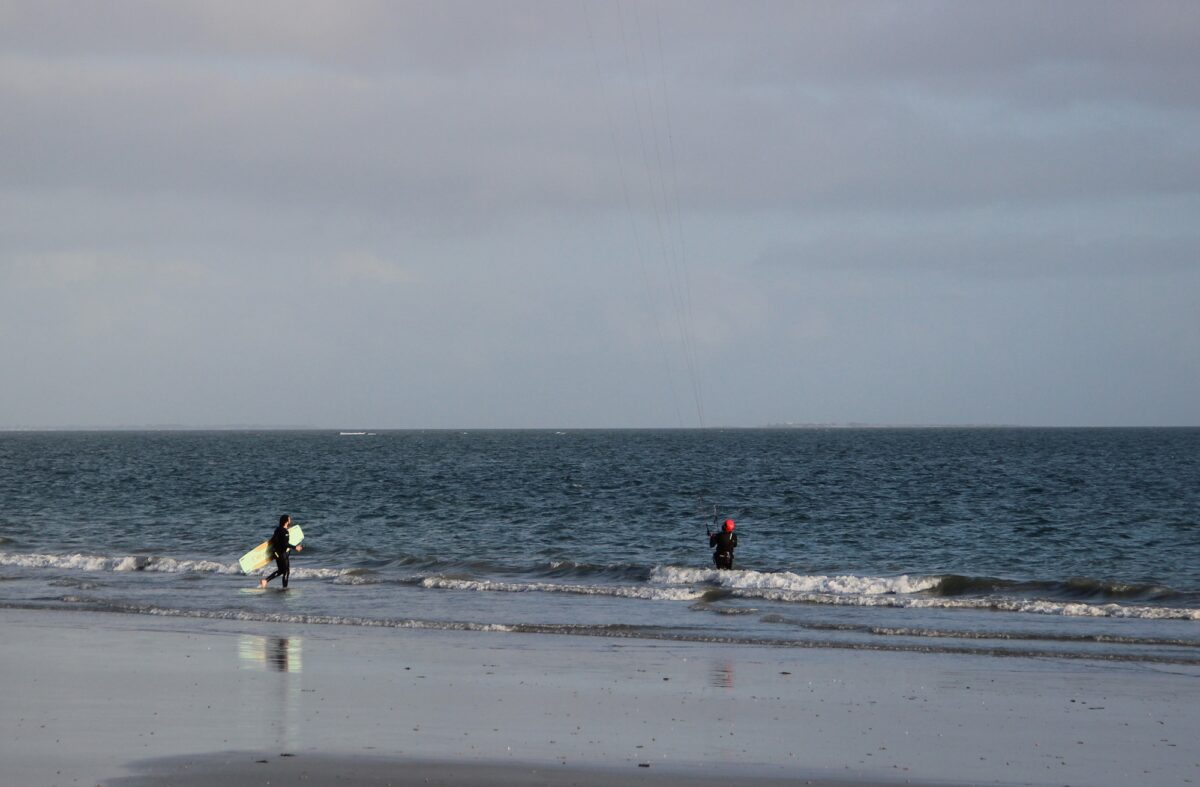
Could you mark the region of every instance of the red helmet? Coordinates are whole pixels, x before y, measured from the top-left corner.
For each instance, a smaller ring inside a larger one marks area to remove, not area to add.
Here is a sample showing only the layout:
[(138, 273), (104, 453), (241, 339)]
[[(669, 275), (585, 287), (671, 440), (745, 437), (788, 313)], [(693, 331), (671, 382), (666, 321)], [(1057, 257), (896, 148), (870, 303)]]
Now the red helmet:
[(735, 528), (735, 523), (733, 519), (728, 519), (724, 521), (723, 530), (726, 532), (732, 532)]

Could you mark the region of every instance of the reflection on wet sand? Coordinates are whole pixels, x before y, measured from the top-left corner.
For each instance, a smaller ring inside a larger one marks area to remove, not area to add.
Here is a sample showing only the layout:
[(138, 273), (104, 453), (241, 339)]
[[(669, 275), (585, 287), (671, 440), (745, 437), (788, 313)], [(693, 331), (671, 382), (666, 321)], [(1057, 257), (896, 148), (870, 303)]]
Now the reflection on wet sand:
[(735, 673), (732, 661), (713, 662), (710, 674), (710, 686), (721, 688), (734, 688), (735, 684)]
[(272, 637), (244, 634), (238, 639), (238, 656), (240, 669), (266, 672), (269, 676), (248, 678), (243, 681), (241, 695), (247, 707), (262, 708), (269, 723), (258, 726), (258, 732), (269, 736), (260, 745), (279, 747), (288, 750), (295, 749), (300, 739), (300, 698), (302, 690), (302, 638)]
[(243, 635), (239, 638), (238, 653), (242, 668), (269, 670), (288, 673), (299, 673), (302, 669), (302, 638), (266, 637), (255, 635)]

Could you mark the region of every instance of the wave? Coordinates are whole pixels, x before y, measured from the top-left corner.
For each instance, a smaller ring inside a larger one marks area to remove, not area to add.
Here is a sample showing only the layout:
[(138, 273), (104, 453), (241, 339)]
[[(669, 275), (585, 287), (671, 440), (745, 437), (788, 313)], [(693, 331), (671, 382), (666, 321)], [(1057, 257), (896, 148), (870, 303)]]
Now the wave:
[(537, 582), (509, 582), (441, 577), (426, 577), (418, 583), (424, 588), (493, 592), (541, 592), (607, 596), (651, 600), (680, 601), (693, 601), (704, 597), (708, 591), (694, 588), (668, 588), (639, 585), (586, 585)]
[(74, 588), (82, 590), (94, 590), (103, 586), (99, 583), (71, 577), (63, 577), (52, 580), (47, 583), (50, 587), (55, 587)]
[[(965, 609), (1074, 617), (1135, 618), (1154, 620), (1200, 620), (1196, 594), (1184, 594), (1161, 586), (1076, 578), (1059, 581), (1026, 582), (959, 575), (932, 575), (864, 576), (848, 574), (804, 574), (787, 571), (767, 572), (748, 570), (724, 571), (673, 566), (640, 567), (628, 564), (582, 564), (569, 561), (532, 564), (525, 576), (499, 579), (516, 571), (512, 565), (489, 575), (492, 564), (423, 560), (414, 562), (394, 561), (372, 568), (295, 565), (291, 574), (298, 579), (328, 580), (343, 585), (399, 584), (429, 589), (513, 593), (554, 593), (674, 602), (698, 602), (713, 610), (712, 603), (736, 599), (759, 602), (910, 609)], [(115, 556), (0, 552), (0, 567), (65, 570), (75, 572), (152, 573), (179, 574), (198, 579), (204, 575), (242, 575), (237, 563), (147, 555)], [(462, 570), (427, 571), (434, 566), (455, 566)], [(409, 570), (397, 573), (400, 564)]]
[(649, 566), (628, 563), (606, 564), (597, 564), (563, 560), (556, 560), (535, 566), (530, 573), (551, 578), (568, 578), (572, 577), (589, 578), (597, 577), (615, 580), (648, 581), (652, 572)]
[(371, 569), (359, 568), (342, 570), (339, 575), (333, 579), (334, 584), (351, 585), (362, 585), (377, 584), (387, 581), (380, 577), (377, 572)]
[(942, 596), (965, 596), (997, 593), (1014, 594), (1038, 594), (1070, 599), (1100, 601), (1168, 601), (1184, 597), (1183, 593), (1155, 584), (1144, 584), (1102, 580), (1084, 577), (1075, 577), (1059, 581), (1019, 581), (985, 577), (976, 577), (953, 574), (942, 576), (932, 592)]
[(226, 564), (204, 560), (182, 560), (166, 557), (144, 556), (102, 556), (77, 553), (63, 555), (30, 553), (26, 554), (0, 553), (0, 565), (28, 568), (49, 568), (91, 572), (118, 572), (147, 571), (171, 573), (195, 572), (228, 574), (241, 572), (236, 563)]
[[(347, 568), (337, 582), (344, 584), (418, 584), (423, 578), (444, 576), (470, 578), (491, 576), (551, 579), (549, 580), (598, 579), (621, 582), (646, 582), (650, 574), (650, 567), (631, 564), (595, 564), (559, 560), (518, 565), (485, 561), (449, 561), (425, 558), (402, 558), (383, 564), (394, 571), (391, 577), (382, 572), (383, 566)], [(395, 575), (396, 568), (403, 570), (399, 576)]]
[[(137, 555), (133, 556), (102, 556), (77, 553), (64, 555), (31, 553), (23, 554), (0, 552), (0, 566), (41, 569), (45, 568), (94, 573), (109, 572), (123, 573), (140, 571), (159, 573), (241, 575), (242, 571), (237, 563), (224, 563), (208, 560), (191, 560), (160, 556)], [(351, 569), (333, 569), (314, 567), (298, 567), (291, 570), (292, 577), (321, 579), (338, 577)]]
[(684, 585), (707, 584), (738, 592), (774, 591), (852, 595), (912, 594), (936, 588), (941, 578), (903, 575), (898, 577), (866, 577), (850, 575), (803, 575), (790, 572), (724, 571), (713, 569), (697, 569), (666, 566), (653, 569), (650, 576), (650, 582), (667, 585)]
[[(644, 581), (650, 572), (647, 568), (626, 564), (592, 564), (563, 561), (542, 562), (521, 568), (484, 561), (448, 561), (425, 558), (399, 558), (383, 565), (419, 571), (392, 577), (382, 573), (383, 568), (350, 567), (340, 568), (309, 567), (293, 563), (291, 573), (294, 578), (331, 579), (340, 584), (417, 584), (426, 576), (461, 571), (467, 576), (522, 573), (549, 578), (601, 578)], [(79, 553), (67, 554), (24, 553), (0, 552), (0, 565), (29, 569), (54, 569), (93, 573), (142, 571), (164, 573), (242, 575), (238, 563), (147, 555), (111, 556)], [(543, 583), (539, 583), (551, 590), (568, 587)], [(510, 590), (501, 581), (494, 590)], [(694, 598), (694, 595), (673, 594), (680, 598)]]
[(1109, 603), (1064, 602), (1045, 600), (995, 597), (973, 598), (947, 598), (891, 595), (885, 596), (854, 595), (844, 596), (822, 593), (809, 593), (794, 591), (731, 591), (730, 596), (787, 603), (798, 603), (906, 609), (966, 609), (1075, 617), (1135, 618), (1157, 620), (1200, 620), (1200, 609), (1187, 607), (1144, 606)]
[[(101, 612), (226, 621), (452, 631), (560, 635), (779, 648), (847, 650), (1028, 658), (1042, 658), (1132, 663), (1146, 663), (1200, 666), (1200, 658), (1164, 654), (1051, 650), (1044, 649), (909, 643), (901, 641), (853, 642), (832, 640), (763, 638), (707, 633), (701, 631), (614, 624), (598, 624), (482, 623), (467, 621), (377, 618), (297, 613), (268, 613), (237, 610), (188, 609), (97, 601), (83, 598), (64, 599), (88, 604), (92, 611)], [(59, 606), (29, 602), (11, 603), (0, 601), (0, 608), (31, 609), (54, 611), (64, 609)]]
[(1200, 639), (1127, 636), (1100, 633), (1082, 634), (1018, 631), (940, 629), (921, 627), (887, 626), (846, 623), (832, 623), (804, 621), (777, 614), (768, 614), (759, 618), (759, 622), (784, 625), (807, 630), (870, 634), (875, 636), (975, 640), (1032, 641), (1062, 643), (1088, 643), (1106, 645), (1123, 645), (1161, 647), (1200, 648)]
[(806, 576), (785, 572), (775, 573), (658, 567), (651, 572), (651, 581), (658, 584), (577, 584), (538, 582), (515, 582), (443, 576), (425, 577), (416, 583), (423, 588), (466, 591), (529, 593), (535, 592), (617, 597), (661, 601), (689, 601), (712, 602), (732, 598), (783, 603), (910, 609), (966, 609), (1077, 617), (1133, 618), (1160, 620), (1200, 620), (1200, 609), (1187, 607), (1143, 606), (1108, 603), (1069, 602), (996, 596), (972, 598), (930, 595), (941, 580), (937, 577), (908, 577)]
[[(1022, 583), (986, 578), (974, 578), (952, 575), (877, 577), (849, 575), (807, 575), (784, 572), (726, 571), (665, 566), (652, 570), (650, 581), (670, 586), (703, 584), (722, 590), (726, 597), (783, 603), (923, 609), (969, 609), (1078, 617), (1140, 618), (1162, 620), (1200, 620), (1200, 608), (1179, 606), (1150, 606), (1096, 601), (1111, 599), (1177, 600), (1187, 596), (1166, 588), (1082, 579), (1059, 582)], [(1072, 593), (1087, 600), (1028, 597), (1037, 592), (1051, 596)]]

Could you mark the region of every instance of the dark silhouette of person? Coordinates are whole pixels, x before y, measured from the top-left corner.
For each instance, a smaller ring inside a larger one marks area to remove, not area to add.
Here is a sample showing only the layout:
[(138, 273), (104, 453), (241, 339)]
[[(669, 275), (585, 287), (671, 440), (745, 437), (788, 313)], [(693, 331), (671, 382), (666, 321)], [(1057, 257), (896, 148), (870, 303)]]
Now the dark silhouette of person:
[(709, 534), (710, 547), (714, 547), (713, 560), (715, 565), (718, 569), (729, 570), (733, 569), (733, 553), (738, 544), (738, 538), (735, 532), (735, 522), (731, 519), (726, 519), (720, 531)]
[[(279, 523), (269, 540), (268, 551), (276, 562), (276, 570), (265, 578), (260, 580), (260, 587), (265, 589), (271, 580), (278, 576), (282, 577), (282, 585), (286, 590), (289, 582), (290, 564), (288, 555), (290, 548), (288, 528), (292, 525), (291, 517), (285, 514), (280, 517)], [(296, 551), (302, 551), (303, 547), (297, 544)]]

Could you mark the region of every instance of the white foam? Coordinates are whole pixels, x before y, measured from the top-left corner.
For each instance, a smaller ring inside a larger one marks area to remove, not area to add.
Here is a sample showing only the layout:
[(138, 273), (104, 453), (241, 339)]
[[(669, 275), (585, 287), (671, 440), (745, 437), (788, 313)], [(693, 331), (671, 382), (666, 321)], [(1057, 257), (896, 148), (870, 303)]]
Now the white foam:
[(489, 632), (513, 632), (520, 628), (504, 624), (493, 624), (453, 621), (379, 619), (310, 614), (264, 613), (232, 610), (191, 610), (150, 606), (125, 608), (121, 611), (168, 617), (182, 617), (207, 619), (333, 625), (350, 625), (367, 627)]
[[(237, 563), (223, 563), (207, 560), (190, 560), (156, 556), (118, 556), (114, 557), (80, 554), (62, 555), (40, 554), (21, 554), (0, 552), (0, 565), (27, 568), (47, 568), (91, 572), (120, 572), (199, 573), (236, 575), (242, 573)], [(291, 573), (295, 577), (320, 579), (337, 578), (350, 569), (306, 568), (294, 568)]]
[(736, 590), (732, 593), (735, 597), (795, 603), (825, 604), (839, 606), (883, 607), (909, 609), (972, 609), (1074, 617), (1101, 617), (1169, 620), (1200, 620), (1200, 609), (1169, 607), (1129, 606), (1114, 604), (1090, 604), (1078, 602), (1057, 602), (1045, 600), (1030, 600), (993, 597), (975, 598), (953, 598), (892, 595), (843, 595), (782, 590)]
[(290, 573), (292, 577), (300, 578), (321, 579), (332, 579), (337, 580), (348, 574), (351, 569), (336, 569), (313, 567), (291, 568)]
[(439, 577), (428, 577), (421, 581), (421, 587), (429, 588), (493, 592), (551, 592), (619, 597), (652, 600), (687, 601), (698, 599), (704, 595), (704, 591), (692, 588), (667, 588), (647, 586), (613, 585), (577, 585), (539, 582), (518, 583), (481, 580), (468, 580)]
[(380, 580), (376, 577), (365, 575), (355, 572), (343, 572), (334, 579), (334, 584), (347, 585), (362, 585), (379, 584)]
[(996, 597), (951, 598), (918, 594), (938, 587), (940, 578), (931, 576), (865, 577), (850, 575), (802, 575), (788, 572), (724, 571), (713, 569), (697, 569), (666, 566), (652, 570), (650, 582), (664, 585), (708, 585), (728, 589), (734, 597), (768, 601), (846, 606), (904, 608), (974, 609), (1073, 617), (1101, 617), (1169, 620), (1200, 620), (1200, 609), (1171, 607), (1136, 606)]
[(116, 570), (116, 566), (120, 561), (133, 558), (123, 558), (117, 559), (99, 556), (79, 554), (66, 555), (23, 554), (0, 553), (0, 565), (28, 568), (55, 568), (94, 572)]
[(151, 572), (170, 573), (207, 573), (230, 574), (242, 573), (236, 564), (224, 564), (212, 561), (200, 560), (182, 560), (166, 557), (128, 557), (122, 559), (113, 570), (118, 571), (133, 571), (138, 570)]
[(732, 590), (771, 590), (804, 593), (821, 593), (843, 595), (873, 595), (918, 593), (936, 587), (939, 581), (936, 577), (902, 575), (897, 577), (865, 577), (850, 575), (804, 575), (786, 572), (728, 571), (660, 566), (652, 571), (650, 579), (652, 583), (670, 585), (690, 584), (708, 584)]
[(1106, 604), (1066, 603), (1033, 600), (1010, 602), (1012, 611), (1052, 615), (1170, 620), (1200, 620), (1200, 609), (1140, 606), (1126, 606), (1110, 603)]
[(136, 557), (131, 556), (120, 559), (112, 569), (113, 571), (135, 571), (144, 568), (147, 562), (145, 558), (140, 559)]

